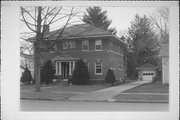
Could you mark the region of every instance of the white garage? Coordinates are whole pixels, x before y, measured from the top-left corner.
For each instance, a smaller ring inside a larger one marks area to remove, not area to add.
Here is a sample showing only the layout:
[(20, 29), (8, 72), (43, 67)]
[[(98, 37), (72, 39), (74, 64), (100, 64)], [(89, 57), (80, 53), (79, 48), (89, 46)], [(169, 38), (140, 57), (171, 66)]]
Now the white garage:
[(149, 63), (145, 63), (147, 64), (144, 64), (136, 68), (138, 71), (138, 79), (140, 80), (149, 81), (153, 81), (153, 77), (154, 79), (157, 75), (157, 69), (159, 68)]

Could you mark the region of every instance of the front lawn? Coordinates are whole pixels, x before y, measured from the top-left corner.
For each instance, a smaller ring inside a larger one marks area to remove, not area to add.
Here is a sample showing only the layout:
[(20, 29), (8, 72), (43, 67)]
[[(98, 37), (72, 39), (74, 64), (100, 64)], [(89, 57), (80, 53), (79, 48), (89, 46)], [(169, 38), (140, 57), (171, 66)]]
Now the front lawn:
[(147, 83), (136, 87), (123, 92), (124, 93), (169, 93), (169, 85), (164, 85), (161, 83), (154, 83), (150, 82), (152, 83)]
[(108, 87), (109, 86), (101, 85), (69, 85), (71, 86), (59, 85), (61, 86), (53, 87), (46, 89), (44, 90), (51, 90), (53, 93), (53, 91), (66, 92), (89, 92), (98, 90), (103, 89)]
[[(104, 85), (70, 85), (70, 86), (59, 84), (53, 85), (55, 84), (52, 84), (48, 85), (42, 85), (41, 89), (44, 91), (59, 92), (89, 92), (98, 90), (103, 89), (108, 87), (110, 86)], [(30, 89), (34, 90), (35, 89), (35, 85), (21, 85), (21, 90), (26, 90)]]

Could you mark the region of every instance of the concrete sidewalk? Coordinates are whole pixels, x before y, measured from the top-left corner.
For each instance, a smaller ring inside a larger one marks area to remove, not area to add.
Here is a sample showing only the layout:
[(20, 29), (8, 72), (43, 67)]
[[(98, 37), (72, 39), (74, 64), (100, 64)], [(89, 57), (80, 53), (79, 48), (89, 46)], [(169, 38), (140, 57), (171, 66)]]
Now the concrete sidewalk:
[(133, 82), (126, 84), (118, 86), (116, 86), (100, 90), (94, 91), (95, 92), (90, 92), (78, 95), (73, 96), (68, 98), (70, 100), (75, 100), (79, 101), (77, 100), (84, 101), (111, 101), (114, 96), (119, 94), (124, 91), (138, 86), (149, 82), (150, 81), (135, 81), (137, 82)]

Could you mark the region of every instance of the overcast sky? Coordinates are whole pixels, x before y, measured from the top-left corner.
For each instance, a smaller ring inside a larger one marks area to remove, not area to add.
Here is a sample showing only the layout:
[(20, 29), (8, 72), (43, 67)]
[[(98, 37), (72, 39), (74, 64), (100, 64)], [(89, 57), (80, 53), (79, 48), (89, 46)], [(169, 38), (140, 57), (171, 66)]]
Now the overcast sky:
[(121, 33), (118, 33), (128, 29), (129, 26), (130, 28), (130, 24), (132, 20), (134, 20), (135, 15), (138, 14), (141, 16), (146, 15), (148, 15), (148, 13), (152, 13), (157, 9), (154, 7), (105, 7), (101, 9), (106, 10), (107, 10), (108, 17), (112, 20), (112, 25), (111, 23), (110, 27), (114, 27), (116, 28), (118, 32), (117, 31), (117, 35)]
[[(127, 32), (128, 27), (130, 27), (130, 24), (132, 20), (134, 20), (135, 15), (138, 14), (141, 16), (146, 15), (148, 15), (148, 13), (152, 13), (155, 12), (156, 8), (154, 7), (102, 7), (102, 11), (105, 10), (107, 11), (107, 14), (108, 18), (112, 20), (112, 22), (110, 26), (111, 27), (112, 27), (116, 28), (117, 32), (117, 36), (119, 36), (123, 35), (126, 30)], [(57, 23), (54, 25), (50, 26), (50, 29), (53, 30), (59, 29), (59, 27), (61, 23)], [(83, 12), (82, 11), (82, 15), (84, 11), (85, 13), (86, 12), (86, 8), (84, 7), (83, 7), (81, 9)], [(22, 25), (20, 29), (24, 31), (25, 29), (26, 28), (22, 27)]]

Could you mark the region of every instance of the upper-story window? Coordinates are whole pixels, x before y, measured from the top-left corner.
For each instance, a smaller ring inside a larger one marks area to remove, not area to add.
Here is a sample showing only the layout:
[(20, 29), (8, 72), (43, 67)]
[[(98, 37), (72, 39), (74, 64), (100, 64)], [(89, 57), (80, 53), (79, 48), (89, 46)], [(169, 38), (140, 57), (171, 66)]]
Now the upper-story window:
[(84, 60), (85, 64), (89, 72), (89, 64), (85, 58)]
[(82, 43), (82, 50), (84, 51), (89, 50), (89, 41), (87, 40), (83, 40)]
[(50, 53), (53, 53), (57, 51), (57, 44), (54, 44), (50, 49)]
[(75, 48), (75, 41), (69, 41), (69, 48)]
[(63, 49), (68, 49), (68, 41), (64, 41), (63, 44)]
[(102, 40), (96, 40), (95, 43), (95, 50), (97, 51), (102, 50)]
[(113, 52), (113, 48), (114, 46), (112, 42), (111, 41), (111, 49)]

